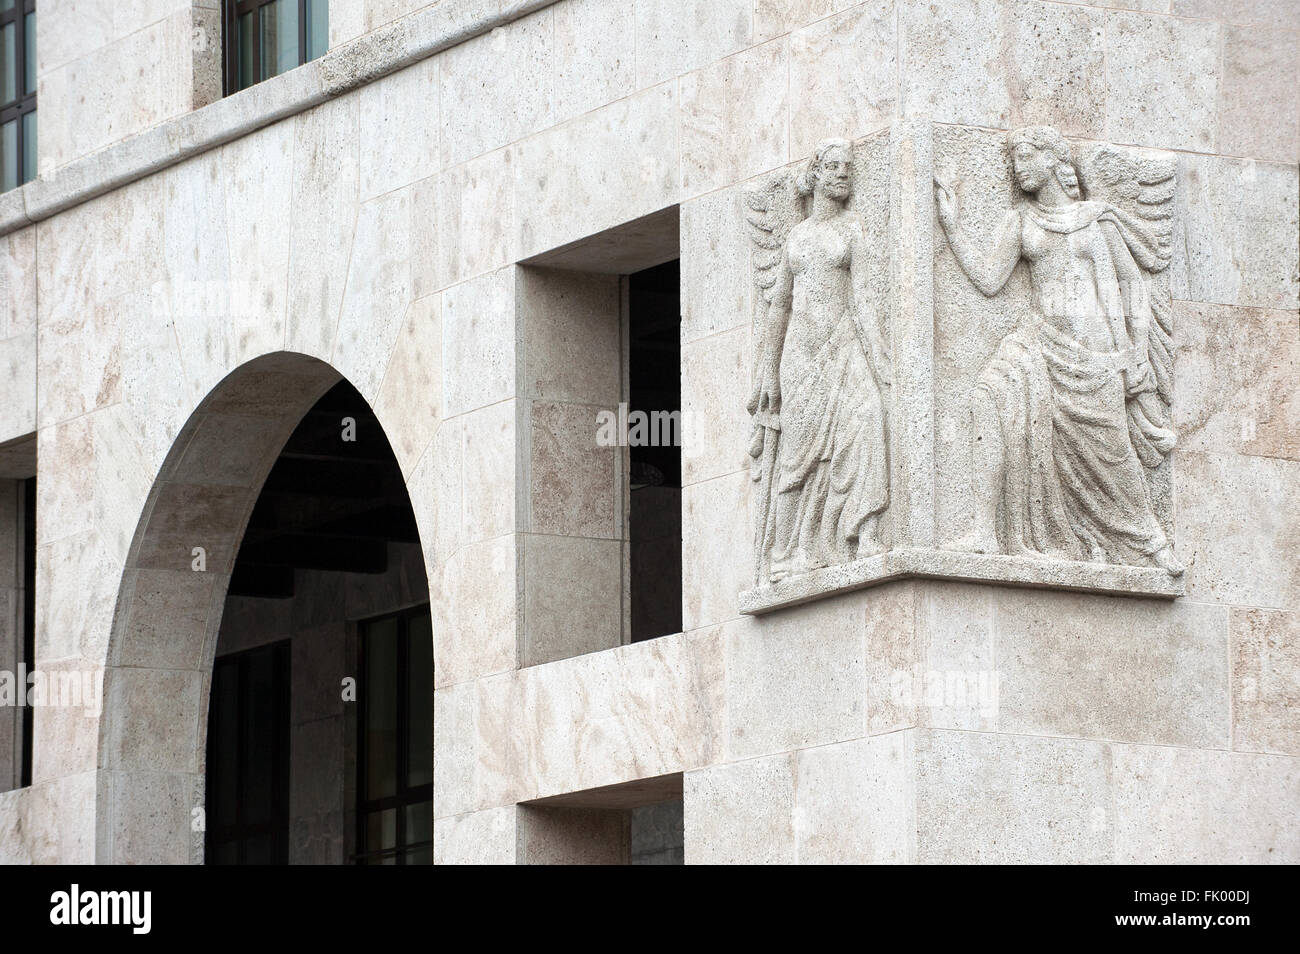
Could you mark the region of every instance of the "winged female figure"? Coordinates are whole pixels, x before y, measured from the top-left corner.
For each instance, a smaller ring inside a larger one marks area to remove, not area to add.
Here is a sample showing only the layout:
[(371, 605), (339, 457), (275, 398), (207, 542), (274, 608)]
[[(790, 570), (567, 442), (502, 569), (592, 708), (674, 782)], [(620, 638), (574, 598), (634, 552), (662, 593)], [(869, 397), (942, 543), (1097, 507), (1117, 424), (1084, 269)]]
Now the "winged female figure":
[(1057, 558), (1160, 567), (1175, 577), (1184, 571), (1152, 506), (1149, 477), (1174, 447), (1176, 436), (1169, 426), (1171, 359), (1168, 302), (1153, 290), (1153, 277), (1170, 262), (1170, 219), (1174, 184), (1172, 163), (1154, 165), (1130, 185), (1135, 213), (1109, 202), (1084, 199), (1068, 142), (1052, 127), (1014, 130), (1007, 139), (1014, 177), (1023, 197), (1005, 216), (989, 249), (979, 249), (961, 227), (954, 192), (936, 179), (937, 215), (960, 267), (983, 295), (996, 296), (1022, 258), (1028, 266), (1033, 301), (1031, 319), (1006, 336), (980, 375), (972, 397), (972, 491), (974, 526), (954, 548), (990, 553), (1042, 554)]
[(881, 552), (879, 520), (889, 501), (886, 411), (890, 359), (869, 292), (867, 242), (860, 217), (847, 206), (852, 192), (853, 148), (848, 140), (830, 139), (819, 143), (807, 167), (796, 177), (780, 173), (746, 195), (746, 212), (754, 245), (755, 281), (761, 293), (756, 304), (756, 377), (748, 409), (754, 420), (752, 477), (759, 484), (756, 541), (759, 585)]

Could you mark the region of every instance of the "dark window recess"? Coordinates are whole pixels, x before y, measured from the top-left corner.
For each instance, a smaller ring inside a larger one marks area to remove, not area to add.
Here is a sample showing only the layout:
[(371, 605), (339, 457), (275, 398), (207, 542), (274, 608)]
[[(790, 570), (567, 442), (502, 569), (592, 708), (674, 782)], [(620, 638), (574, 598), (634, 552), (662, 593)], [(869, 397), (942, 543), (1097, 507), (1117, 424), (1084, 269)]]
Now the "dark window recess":
[(223, 0), (224, 84), (227, 95), (231, 94), (317, 58), (328, 50), (328, 0)]
[(35, 178), (37, 164), (36, 95), (35, 0), (0, 0), (0, 191), (12, 189)]
[(432, 864), (432, 697), (433, 670), (430, 610), (427, 605), (363, 622), (360, 633), (360, 716), (358, 721), (357, 864), (408, 865)]
[(206, 807), (206, 861), (210, 864), (288, 864), (289, 809), (290, 641), (286, 640), (216, 659), (213, 672), (207, 744)]
[[(34, 597), (36, 554), (36, 477), (24, 479), (22, 486), (23, 504), (23, 584), (22, 656), (18, 661), (24, 664), (29, 672), (35, 667), (35, 602)], [(34, 711), (29, 705), (22, 708), (21, 745), (21, 766), (20, 787), (29, 787), (32, 783)], [(25, 691), (25, 687), (19, 687), (19, 691)]]
[[(631, 640), (635, 642), (681, 631), (681, 556), (680, 285), (679, 262), (675, 260), (630, 276), (628, 291), (630, 519)], [(643, 412), (648, 446), (637, 440), (634, 426), (637, 412)]]

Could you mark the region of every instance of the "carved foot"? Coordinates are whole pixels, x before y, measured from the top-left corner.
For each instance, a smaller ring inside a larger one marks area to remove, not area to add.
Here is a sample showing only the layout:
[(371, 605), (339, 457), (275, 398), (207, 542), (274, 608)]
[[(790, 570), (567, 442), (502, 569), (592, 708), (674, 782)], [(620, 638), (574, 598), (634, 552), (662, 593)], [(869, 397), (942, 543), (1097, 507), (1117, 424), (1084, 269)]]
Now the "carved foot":
[(884, 552), (886, 548), (880, 541), (871, 536), (861, 536), (859, 540), (856, 553), (856, 559), (864, 559)]
[(1002, 550), (995, 534), (973, 530), (966, 534), (946, 544), (944, 549), (986, 554), (1000, 554)]
[(1178, 576), (1184, 573), (1185, 567), (1177, 558), (1171, 546), (1166, 546), (1152, 556), (1154, 563), (1168, 572), (1170, 576)]

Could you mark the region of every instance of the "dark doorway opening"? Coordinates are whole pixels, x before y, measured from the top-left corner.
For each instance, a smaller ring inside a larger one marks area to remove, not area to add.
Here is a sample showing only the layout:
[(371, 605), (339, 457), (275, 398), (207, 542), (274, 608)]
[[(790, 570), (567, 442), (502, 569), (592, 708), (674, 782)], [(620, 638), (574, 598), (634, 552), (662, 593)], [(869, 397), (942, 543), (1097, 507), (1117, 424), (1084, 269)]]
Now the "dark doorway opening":
[[(418, 864), (432, 862), (432, 652), (427, 583), (416, 525), (400, 468), (380, 424), (364, 399), (349, 383), (339, 382), (303, 416), (271, 468), (255, 503), (233, 569), (217, 644), (209, 718), (207, 756), (208, 861), (212, 863)], [(275, 778), (276, 839), (269, 847), (260, 840), (267, 832), (247, 830), (253, 815), (263, 824), (264, 775)], [(268, 735), (284, 742), (266, 749)], [(257, 661), (272, 652), (275, 665)]]

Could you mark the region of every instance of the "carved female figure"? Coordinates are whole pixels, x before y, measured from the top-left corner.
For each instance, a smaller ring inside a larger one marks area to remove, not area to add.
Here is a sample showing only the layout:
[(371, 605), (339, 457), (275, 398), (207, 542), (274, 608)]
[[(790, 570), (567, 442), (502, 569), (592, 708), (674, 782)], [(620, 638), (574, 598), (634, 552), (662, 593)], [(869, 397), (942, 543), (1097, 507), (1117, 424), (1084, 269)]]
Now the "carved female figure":
[[(794, 184), (796, 195), (779, 179), (749, 197), (756, 242), (756, 281), (765, 292), (758, 339), (755, 387), (748, 407), (755, 420), (756, 479), (763, 479), (758, 530), (760, 583), (880, 552), (878, 522), (889, 496), (884, 387), (888, 386), (888, 356), (869, 295), (865, 239), (861, 220), (846, 206), (852, 191), (853, 151), (849, 141), (836, 139), (820, 142), (808, 166)], [(803, 197), (811, 197), (810, 212), (804, 218)]]
[[(1021, 258), (1027, 262), (1032, 290), (1032, 319), (1006, 336), (981, 374), (972, 397), (972, 484), (975, 527), (957, 546), (977, 552), (1050, 555), (1057, 558), (1158, 566), (1175, 576), (1183, 571), (1152, 508), (1144, 465), (1155, 467), (1173, 447), (1176, 435), (1166, 426), (1170, 353), (1154, 316), (1147, 274), (1165, 267), (1169, 252), (1143, 221), (1106, 202), (1083, 200), (1068, 144), (1055, 129), (1040, 127), (1014, 131), (1008, 141), (1014, 176), (1024, 198), (1006, 214), (986, 255), (959, 226), (955, 195), (936, 180), (937, 212), (955, 257), (968, 278), (986, 296), (998, 294)], [(1147, 193), (1151, 217), (1162, 217), (1173, 193), (1171, 181)]]

